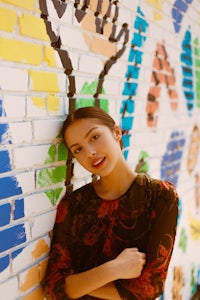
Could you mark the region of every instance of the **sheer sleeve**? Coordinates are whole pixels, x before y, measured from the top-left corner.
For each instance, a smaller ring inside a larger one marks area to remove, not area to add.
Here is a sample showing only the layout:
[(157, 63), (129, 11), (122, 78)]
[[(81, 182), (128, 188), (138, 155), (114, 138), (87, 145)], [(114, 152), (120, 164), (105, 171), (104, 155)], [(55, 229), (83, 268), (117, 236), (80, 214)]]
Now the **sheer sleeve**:
[(69, 208), (69, 204), (70, 196), (69, 196), (62, 199), (57, 208), (56, 218), (53, 231), (53, 237), (50, 252), (46, 275), (41, 284), (44, 290), (47, 299), (56, 300), (63, 300), (68, 299), (64, 291), (65, 277), (68, 275), (73, 273), (72, 265), (71, 256), (70, 252), (68, 248), (68, 238), (70, 234), (71, 222), (71, 212)]
[(152, 215), (151, 213), (152, 225), (147, 250), (147, 261), (142, 273), (141, 276), (135, 279), (127, 280), (119, 280), (114, 283), (122, 299), (131, 300), (137, 299), (142, 300), (147, 300), (154, 299), (163, 293), (164, 285), (173, 249), (176, 232), (176, 227), (178, 212), (178, 195), (173, 185), (168, 182), (153, 180), (152, 183)]

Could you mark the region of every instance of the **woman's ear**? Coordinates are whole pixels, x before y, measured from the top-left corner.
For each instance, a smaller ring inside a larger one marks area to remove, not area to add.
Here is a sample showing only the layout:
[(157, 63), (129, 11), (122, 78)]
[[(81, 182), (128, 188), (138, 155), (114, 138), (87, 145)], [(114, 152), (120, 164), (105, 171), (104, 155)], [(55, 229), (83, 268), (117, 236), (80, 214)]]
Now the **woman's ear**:
[(116, 124), (115, 123), (114, 130), (114, 138), (118, 141), (120, 141), (122, 137), (122, 133), (120, 127)]

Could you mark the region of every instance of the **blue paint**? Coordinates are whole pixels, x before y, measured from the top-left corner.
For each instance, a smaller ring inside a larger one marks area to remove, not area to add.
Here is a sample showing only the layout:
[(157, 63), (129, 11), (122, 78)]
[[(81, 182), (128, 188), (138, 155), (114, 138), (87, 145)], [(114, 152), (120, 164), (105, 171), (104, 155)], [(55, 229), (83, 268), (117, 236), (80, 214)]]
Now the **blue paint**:
[(14, 259), (23, 251), (24, 247), (21, 248), (17, 250), (12, 252), (11, 256), (12, 260)]
[(124, 85), (124, 89), (122, 93), (122, 95), (130, 96), (134, 96), (136, 95), (136, 91), (137, 89), (138, 83), (132, 82), (126, 82)]
[(182, 42), (182, 52), (180, 56), (181, 64), (182, 62), (182, 68), (181, 66), (183, 79), (182, 81), (183, 91), (186, 100), (186, 104), (189, 116), (193, 115), (192, 114), (192, 111), (194, 107), (195, 103), (194, 89), (193, 78), (193, 61), (192, 57), (193, 53), (192, 54), (191, 39), (192, 41), (191, 33), (188, 29), (185, 33), (185, 34), (184, 38)]
[(14, 220), (16, 220), (24, 217), (24, 199), (18, 199), (20, 200), (15, 200), (14, 213)]
[(181, 0), (176, 0), (174, 4), (174, 6), (180, 9), (181, 11), (186, 12), (188, 7), (186, 2)]
[[(121, 106), (120, 110), (121, 118), (121, 129), (125, 132), (122, 138), (124, 148), (129, 147), (130, 145), (131, 134), (128, 132), (132, 130), (134, 121), (134, 117), (135, 105), (133, 98), (137, 93), (138, 84), (138, 80), (141, 67), (143, 51), (137, 48), (142, 48), (146, 39), (146, 35), (143, 34), (147, 32), (148, 24), (144, 17), (144, 15), (139, 6), (137, 9), (138, 16), (137, 16), (133, 25), (135, 31), (134, 32), (133, 37), (131, 42), (131, 46), (129, 54), (128, 59), (129, 64), (125, 75), (126, 81), (123, 88), (122, 95), (127, 97), (127, 99), (123, 100)], [(124, 149), (124, 156), (126, 160), (128, 156), (128, 149)], [(136, 82), (131, 81), (135, 80)]]
[(126, 78), (129, 78), (138, 79), (139, 75), (139, 72), (140, 68), (136, 66), (130, 65), (128, 65), (128, 69), (126, 74)]
[(9, 197), (22, 194), (22, 190), (21, 187), (18, 187), (18, 183), (15, 177), (2, 177), (4, 178), (0, 178), (0, 199), (8, 198)]
[(7, 204), (0, 205), (0, 226), (4, 226), (9, 224), (10, 223), (11, 211), (11, 207), (10, 203), (5, 203)]
[(175, 32), (177, 33), (179, 32), (181, 28), (181, 24), (183, 20), (184, 16), (186, 13), (190, 4), (191, 4), (193, 0), (176, 0), (173, 5), (172, 10), (171, 12), (174, 26)]
[(180, 172), (180, 168), (181, 160), (183, 154), (183, 150), (185, 143), (185, 139), (183, 136), (183, 134), (176, 131), (175, 131), (171, 133), (170, 140), (166, 148), (166, 151), (163, 156), (161, 161), (161, 165), (160, 176), (162, 180), (167, 180), (171, 182), (176, 186), (177, 185), (178, 177)]
[(7, 144), (11, 144), (11, 142), (10, 137), (8, 133), (8, 128), (9, 130), (8, 124), (6, 124), (2, 123), (1, 125), (0, 123), (0, 143)]
[(6, 256), (0, 258), (0, 273), (9, 266), (10, 261), (9, 256), (10, 255), (6, 255)]
[(0, 151), (0, 173), (2, 173), (11, 171), (11, 167), (9, 153), (7, 150), (4, 150)]
[(16, 225), (3, 231), (0, 231), (0, 252), (2, 252), (10, 249), (25, 242), (26, 242), (26, 235), (25, 231), (24, 224), (18, 224), (20, 225)]
[[(21, 244), (26, 241), (26, 234), (24, 224), (20, 224), (6, 229), (0, 232), (0, 252), (8, 250), (11, 248)], [(22, 189), (18, 185), (17, 179), (13, 176), (8, 176), (0, 178), (0, 199), (4, 199), (9, 197), (18, 195), (22, 194)], [(11, 206), (9, 202), (0, 206), (0, 226), (4, 226), (10, 224), (11, 214)], [(0, 173), (4, 173), (12, 170), (9, 154), (8, 150), (2, 150), (0, 153)], [(9, 124), (1, 123), (0, 126), (0, 143), (4, 145), (10, 144), (12, 143), (9, 131)], [(24, 217), (24, 199), (15, 200), (15, 204), (13, 214), (13, 219), (16, 220)], [(2, 272), (9, 266), (10, 260), (8, 255), (0, 258), (0, 272)], [(3, 103), (0, 98), (0, 117), (7, 115), (3, 108)], [(24, 249), (22, 248), (14, 252), (13, 256), (12, 254), (13, 259)]]

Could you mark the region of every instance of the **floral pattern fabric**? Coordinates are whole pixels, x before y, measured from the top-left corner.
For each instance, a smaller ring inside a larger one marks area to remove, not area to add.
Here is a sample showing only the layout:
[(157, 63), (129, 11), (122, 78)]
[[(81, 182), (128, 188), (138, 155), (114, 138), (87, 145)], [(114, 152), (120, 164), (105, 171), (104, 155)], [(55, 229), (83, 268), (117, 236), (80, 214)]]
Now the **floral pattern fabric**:
[[(177, 193), (173, 185), (168, 182), (150, 178), (144, 174), (138, 174), (136, 178), (125, 194), (118, 199), (110, 200), (101, 199), (95, 192), (92, 183), (88, 184), (65, 196), (58, 205), (48, 266), (46, 276), (42, 284), (45, 290), (48, 299), (55, 300), (63, 300), (68, 298), (64, 291), (64, 285), (66, 276), (75, 273), (79, 273), (90, 269), (114, 258), (122, 252), (125, 248), (136, 247), (142, 252), (146, 253), (147, 261), (140, 277), (134, 279), (118, 280), (114, 283), (122, 299), (127, 300), (143, 300), (154, 299), (163, 293), (166, 276), (173, 249), (176, 231), (176, 226), (178, 211), (178, 198)], [(96, 298), (86, 295), (80, 298), (86, 300)]]

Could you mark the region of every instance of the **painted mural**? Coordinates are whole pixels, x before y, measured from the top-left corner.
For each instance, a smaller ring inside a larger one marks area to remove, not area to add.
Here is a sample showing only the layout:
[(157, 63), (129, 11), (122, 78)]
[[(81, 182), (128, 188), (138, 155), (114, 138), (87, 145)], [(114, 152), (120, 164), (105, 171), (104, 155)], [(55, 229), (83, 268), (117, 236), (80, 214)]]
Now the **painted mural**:
[(177, 188), (180, 198), (177, 236), (173, 255), (166, 283), (166, 290), (159, 300), (190, 300), (195, 293), (200, 282), (200, 260), (199, 256), (200, 238), (200, 37), (200, 0), (176, 0), (170, 2), (150, 0), (136, 1), (115, 1), (103, 0), (88, 1), (31, 0), (26, 2), (19, 0), (5, 0), (0, 2), (0, 189), (0, 292), (5, 294), (7, 300), (22, 300), (45, 299), (39, 284), (45, 271), (56, 207), (63, 194), (76, 188), (92, 180), (91, 174), (86, 173), (67, 152), (60, 134), (63, 121), (68, 113), (79, 107), (91, 105), (99, 106), (111, 114), (121, 126), (123, 134), (124, 156), (130, 165), (138, 172), (144, 172), (153, 177), (171, 181)]

